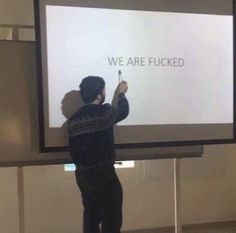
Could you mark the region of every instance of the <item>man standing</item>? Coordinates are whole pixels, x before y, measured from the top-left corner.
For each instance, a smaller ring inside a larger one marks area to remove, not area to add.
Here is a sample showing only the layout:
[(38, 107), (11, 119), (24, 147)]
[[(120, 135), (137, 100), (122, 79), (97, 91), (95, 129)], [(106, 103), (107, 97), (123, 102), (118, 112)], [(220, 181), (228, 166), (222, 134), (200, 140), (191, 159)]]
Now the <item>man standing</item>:
[[(122, 120), (128, 116), (129, 110), (129, 106), (125, 94), (128, 89), (127, 83), (123, 81), (119, 84), (115, 92), (112, 104), (103, 104), (105, 99), (105, 83), (102, 78), (94, 76), (88, 76), (81, 81), (80, 88), (81, 96), (86, 105), (82, 107), (69, 119), (68, 124), (69, 140), (71, 156), (76, 166), (76, 180), (81, 192), (84, 209), (83, 224), (83, 233), (120, 233), (122, 222), (122, 188), (114, 168), (115, 154), (113, 128), (114, 124)], [(100, 229), (100, 222), (101, 224), (101, 232)]]

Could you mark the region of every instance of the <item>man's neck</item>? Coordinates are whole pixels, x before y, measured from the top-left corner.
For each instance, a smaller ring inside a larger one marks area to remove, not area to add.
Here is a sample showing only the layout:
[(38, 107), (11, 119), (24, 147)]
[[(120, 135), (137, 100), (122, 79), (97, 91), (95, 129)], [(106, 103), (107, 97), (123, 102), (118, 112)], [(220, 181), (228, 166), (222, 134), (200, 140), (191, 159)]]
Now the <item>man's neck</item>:
[(100, 100), (96, 99), (94, 101), (89, 104), (94, 104), (99, 105), (100, 104)]

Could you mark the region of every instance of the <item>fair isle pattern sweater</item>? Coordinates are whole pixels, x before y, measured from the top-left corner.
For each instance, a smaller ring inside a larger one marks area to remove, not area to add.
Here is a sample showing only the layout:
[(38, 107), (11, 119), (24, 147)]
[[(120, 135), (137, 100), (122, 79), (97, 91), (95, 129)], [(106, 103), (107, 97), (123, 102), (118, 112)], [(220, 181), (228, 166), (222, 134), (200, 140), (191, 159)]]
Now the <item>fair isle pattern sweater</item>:
[(76, 112), (68, 122), (68, 127), (70, 150), (71, 156), (75, 165), (88, 166), (109, 162), (115, 162), (115, 154), (114, 141), (113, 128), (114, 124), (122, 120), (128, 116), (129, 111), (129, 107), (127, 99), (123, 96), (118, 98), (113, 106), (109, 104), (98, 105), (94, 104), (89, 104), (82, 107)]

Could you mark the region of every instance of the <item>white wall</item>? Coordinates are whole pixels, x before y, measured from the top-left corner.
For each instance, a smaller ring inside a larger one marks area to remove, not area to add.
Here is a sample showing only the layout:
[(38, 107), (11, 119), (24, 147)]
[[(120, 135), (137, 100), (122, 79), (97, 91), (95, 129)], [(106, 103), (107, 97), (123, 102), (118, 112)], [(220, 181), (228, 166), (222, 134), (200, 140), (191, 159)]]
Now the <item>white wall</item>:
[[(235, 183), (236, 175), (236, 169), (233, 168), (236, 161), (234, 153), (236, 146), (228, 145), (224, 146), (212, 146), (206, 147), (206, 152), (203, 158), (183, 159), (181, 163), (182, 173), (182, 211), (184, 224), (198, 223), (231, 220), (236, 220), (236, 187)], [(69, 232), (74, 233), (81, 229), (82, 211), (80, 193), (75, 183), (74, 174), (71, 172), (64, 172), (63, 166), (58, 166), (30, 167), (25, 168), (26, 228), (26, 233), (35, 232)], [(123, 230), (154, 228), (164, 226), (169, 226), (174, 224), (174, 219), (173, 176), (173, 160), (159, 160), (155, 161), (135, 162), (135, 169), (124, 169), (118, 170), (119, 177), (123, 185), (124, 193), (124, 223)]]
[[(236, 187), (235, 183), (236, 177), (236, 171), (235, 167), (236, 159), (235, 154), (236, 150), (236, 146), (232, 145), (223, 145), (221, 146), (209, 146), (205, 148), (205, 154), (203, 158), (183, 159), (181, 163), (182, 171), (182, 207), (183, 221), (185, 224), (231, 220), (236, 220)], [(51, 166), (37, 166), (24, 168), (25, 210), (25, 233), (46, 233), (61, 233), (65, 232), (72, 233), (81, 232), (82, 222), (82, 209), (80, 193), (76, 185), (73, 172), (65, 172), (63, 165), (53, 165)], [(122, 169), (117, 171), (123, 185), (124, 193), (124, 230), (153, 228), (173, 225), (174, 221), (173, 204), (173, 160), (159, 160), (157, 161), (136, 162), (135, 169)], [(4, 233), (13, 233), (17, 232), (17, 203), (16, 168), (1, 168), (0, 173), (0, 182), (1, 186), (0, 197), (0, 230)]]

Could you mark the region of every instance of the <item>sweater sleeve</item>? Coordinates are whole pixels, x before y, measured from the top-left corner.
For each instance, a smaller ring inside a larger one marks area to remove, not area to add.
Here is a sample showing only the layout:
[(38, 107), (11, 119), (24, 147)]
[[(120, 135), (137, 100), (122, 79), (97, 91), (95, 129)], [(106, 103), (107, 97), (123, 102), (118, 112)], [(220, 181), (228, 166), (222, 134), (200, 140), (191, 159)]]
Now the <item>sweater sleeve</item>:
[(128, 116), (129, 112), (129, 104), (127, 99), (124, 94), (117, 94), (117, 92), (115, 92), (112, 103), (112, 107), (117, 111), (115, 122), (115, 123), (119, 122), (123, 120)]

